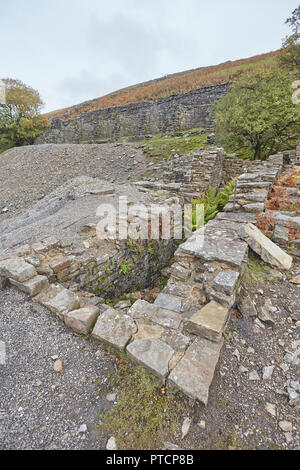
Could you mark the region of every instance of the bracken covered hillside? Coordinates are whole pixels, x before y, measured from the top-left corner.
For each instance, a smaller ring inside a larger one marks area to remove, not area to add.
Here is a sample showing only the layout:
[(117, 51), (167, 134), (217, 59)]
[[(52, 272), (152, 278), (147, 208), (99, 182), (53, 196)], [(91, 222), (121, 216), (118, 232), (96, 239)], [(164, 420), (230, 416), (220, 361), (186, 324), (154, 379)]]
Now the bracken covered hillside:
[(235, 79), (239, 76), (252, 68), (271, 67), (274, 63), (279, 51), (275, 51), (269, 53), (235, 61), (230, 61), (214, 66), (204, 67), (175, 74), (126, 88), (117, 91), (96, 99), (84, 102), (74, 106), (49, 113), (47, 117), (65, 119), (75, 118), (85, 112), (118, 106), (126, 105), (130, 103), (155, 100), (175, 94), (186, 93), (192, 90), (203, 87), (227, 82)]

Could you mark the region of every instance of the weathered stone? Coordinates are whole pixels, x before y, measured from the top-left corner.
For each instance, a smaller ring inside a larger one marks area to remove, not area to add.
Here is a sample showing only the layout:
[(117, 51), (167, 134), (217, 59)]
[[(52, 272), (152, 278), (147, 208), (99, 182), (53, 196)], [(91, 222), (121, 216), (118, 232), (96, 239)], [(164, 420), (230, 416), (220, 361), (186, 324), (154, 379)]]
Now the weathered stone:
[(274, 366), (267, 366), (263, 368), (263, 380), (269, 380), (272, 376), (274, 370)]
[(43, 244), (44, 243), (38, 242), (36, 244), (35, 242), (32, 246), (33, 251), (34, 251), (39, 254), (40, 253), (46, 253), (48, 251), (48, 247)]
[(238, 311), (242, 314), (243, 317), (248, 317), (246, 316), (252, 317), (256, 317), (257, 315), (257, 311), (253, 301), (252, 300), (250, 296), (244, 287), (242, 287), (238, 295), (236, 300), (237, 306)]
[(279, 423), (279, 427), (280, 427), (282, 431), (287, 432), (292, 432), (293, 428), (292, 423), (291, 423), (287, 421), (280, 421)]
[(264, 261), (278, 268), (283, 269), (289, 270), (292, 265), (292, 257), (285, 252), (262, 233), (257, 227), (252, 224), (248, 224), (243, 226), (240, 231), (239, 234), (242, 239), (246, 240), (252, 250), (258, 254)]
[(164, 334), (162, 336), (162, 340), (164, 341), (172, 347), (175, 351), (180, 352), (184, 352), (187, 348), (191, 342), (191, 338), (181, 333), (170, 330), (165, 330)]
[(99, 308), (95, 306), (90, 305), (85, 307), (78, 310), (74, 310), (65, 314), (64, 318), (65, 324), (76, 332), (80, 334), (88, 334), (91, 328), (96, 321), (99, 315)]
[(219, 212), (216, 217), (215, 220), (223, 220), (241, 223), (251, 223), (256, 224), (257, 220), (256, 214), (246, 213), (233, 212), (229, 212), (223, 213), (225, 212)]
[(272, 238), (275, 242), (282, 243), (287, 243), (289, 240), (289, 231), (288, 229), (277, 224), (275, 227), (272, 237)]
[(100, 315), (94, 328), (92, 333), (92, 337), (101, 341), (108, 345), (118, 349), (123, 350), (126, 346), (131, 338), (137, 331), (137, 327), (135, 323), (129, 315), (126, 315), (112, 308), (108, 308), (105, 312)]
[(10, 279), (11, 284), (16, 286), (17, 287), (22, 291), (31, 296), (34, 296), (40, 293), (41, 291), (49, 286), (49, 283), (47, 277), (39, 275), (38, 275), (22, 283), (15, 281), (12, 279)]
[(159, 325), (156, 325), (145, 323), (144, 324), (142, 319), (141, 321), (137, 321), (138, 330), (136, 334), (134, 335), (135, 339), (160, 339), (165, 331), (163, 327)]
[(300, 285), (300, 275), (294, 277), (289, 281), (292, 283), (298, 285)]
[(210, 221), (205, 227), (204, 236), (203, 240), (203, 229), (196, 231), (186, 242), (181, 245), (180, 249), (185, 253), (189, 253), (207, 261), (213, 261), (224, 262), (234, 266), (240, 267), (245, 259), (248, 251), (247, 244), (237, 238), (235, 229), (238, 229), (238, 224), (225, 221)]
[(198, 400), (207, 406), (208, 401), (209, 389), (214, 376), (215, 368), (218, 362), (223, 342), (215, 343), (203, 338), (197, 338), (191, 346), (189, 347), (184, 356), (173, 370), (168, 379), (170, 386), (178, 388), (184, 393), (190, 397)]
[(80, 308), (80, 302), (78, 297), (71, 291), (61, 286), (54, 285), (50, 285), (49, 288), (44, 290), (34, 298), (37, 301), (54, 313), (56, 313), (62, 319), (66, 313), (70, 311), (75, 310)]
[(239, 277), (239, 272), (233, 271), (222, 271), (215, 277), (214, 282), (213, 284), (215, 289), (229, 296), (233, 294), (235, 287)]
[(30, 264), (19, 258), (11, 258), (0, 262), (0, 275), (7, 277), (21, 283), (28, 280), (36, 275), (37, 273), (34, 267)]
[(144, 300), (137, 300), (128, 311), (128, 315), (129, 315), (134, 319), (141, 319), (143, 318), (148, 319), (152, 319), (153, 315), (157, 313), (158, 309), (156, 306)]
[(33, 265), (35, 267), (36, 267), (40, 266), (41, 262), (40, 257), (36, 255), (30, 255), (25, 258), (25, 262), (26, 262)]
[(61, 257), (53, 259), (49, 264), (50, 268), (56, 273), (60, 272), (69, 267), (70, 267), (71, 264), (74, 258), (74, 256), (70, 256), (66, 257)]
[(184, 331), (190, 333), (218, 342), (222, 339), (222, 334), (224, 333), (228, 318), (229, 313), (229, 309), (220, 305), (214, 301), (212, 301), (200, 310), (193, 315), (184, 325)]
[(155, 306), (160, 307), (163, 309), (172, 310), (175, 312), (181, 312), (182, 305), (182, 301), (181, 299), (174, 296), (162, 293), (160, 294), (159, 294), (154, 303)]
[(265, 406), (266, 410), (271, 416), (276, 417), (276, 407), (275, 405), (270, 403), (266, 403)]
[(54, 273), (52, 269), (48, 266), (38, 266), (36, 269), (37, 273), (41, 275), (44, 275), (50, 277), (54, 275)]
[(275, 326), (275, 320), (273, 316), (273, 312), (271, 312), (272, 306), (272, 302), (268, 299), (266, 299), (264, 305), (257, 308), (257, 315), (259, 319), (260, 320), (264, 323), (273, 327)]
[(259, 375), (258, 375), (257, 371), (254, 370), (250, 372), (249, 375), (249, 380), (252, 381), (259, 381), (260, 379)]
[(140, 364), (148, 369), (161, 379), (164, 380), (169, 372), (169, 363), (175, 351), (167, 344), (160, 340), (145, 340), (135, 339), (127, 348), (127, 352), (129, 357)]
[(263, 212), (264, 210), (264, 203), (249, 203), (251, 204), (247, 204), (243, 205), (243, 208), (246, 212), (255, 213)]
[(152, 321), (167, 328), (169, 328), (177, 330), (179, 327), (182, 320), (182, 316), (179, 314), (173, 311), (168, 310), (161, 308), (159, 308), (156, 313), (152, 316)]
[(60, 244), (60, 242), (54, 237), (50, 236), (42, 240), (43, 246), (44, 244), (48, 251), (49, 250), (55, 248), (57, 248)]

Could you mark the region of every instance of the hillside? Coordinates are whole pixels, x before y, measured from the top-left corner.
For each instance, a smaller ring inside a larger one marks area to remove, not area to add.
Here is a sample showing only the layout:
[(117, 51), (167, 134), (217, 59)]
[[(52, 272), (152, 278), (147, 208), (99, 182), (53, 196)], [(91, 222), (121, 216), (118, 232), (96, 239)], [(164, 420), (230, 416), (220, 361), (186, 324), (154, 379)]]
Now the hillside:
[(200, 68), (170, 75), (122, 89), (104, 96), (75, 105), (71, 107), (55, 111), (47, 114), (48, 117), (53, 118), (68, 119), (77, 117), (86, 112), (95, 110), (108, 108), (125, 105), (136, 102), (147, 101), (151, 101), (167, 97), (174, 94), (186, 93), (192, 90), (207, 86), (215, 85), (233, 80), (240, 75), (253, 68), (268, 67), (272, 66), (279, 51), (272, 52), (244, 59), (233, 61), (229, 61), (218, 65)]

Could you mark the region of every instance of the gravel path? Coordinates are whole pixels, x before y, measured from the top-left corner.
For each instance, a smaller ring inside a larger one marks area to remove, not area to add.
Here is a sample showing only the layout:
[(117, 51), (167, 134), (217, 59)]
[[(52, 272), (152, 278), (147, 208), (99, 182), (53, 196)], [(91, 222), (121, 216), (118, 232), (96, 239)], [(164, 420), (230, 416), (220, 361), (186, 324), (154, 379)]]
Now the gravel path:
[[(101, 436), (94, 426), (98, 422), (99, 413), (110, 405), (105, 398), (107, 378), (114, 370), (114, 357), (99, 349), (97, 344), (92, 344), (82, 337), (77, 337), (59, 320), (47, 310), (27, 299), (25, 295), (14, 289), (1, 289), (0, 294), (0, 339), (6, 343), (6, 364), (0, 366), (0, 449), (98, 449), (105, 448), (107, 437)], [(55, 372), (53, 367), (55, 355), (63, 362), (63, 373)], [(81, 425), (87, 425), (87, 432), (78, 432)]]

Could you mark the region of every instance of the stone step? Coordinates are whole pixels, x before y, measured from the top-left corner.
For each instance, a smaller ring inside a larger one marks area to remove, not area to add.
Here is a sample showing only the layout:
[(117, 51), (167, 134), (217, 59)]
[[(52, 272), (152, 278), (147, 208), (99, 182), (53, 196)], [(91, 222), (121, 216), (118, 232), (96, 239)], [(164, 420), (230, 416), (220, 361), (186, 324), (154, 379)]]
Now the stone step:
[(168, 378), (168, 385), (172, 387), (180, 389), (183, 393), (192, 398), (198, 400), (206, 406), (208, 403), (209, 393), (209, 389), (214, 376), (215, 369), (218, 362), (221, 350), (223, 345), (223, 341), (216, 343), (210, 341), (204, 338), (197, 338), (187, 350), (185, 354), (172, 371)]
[(71, 291), (67, 289), (60, 285), (55, 285), (53, 284), (33, 298), (38, 302), (63, 319), (65, 314), (73, 310), (76, 310), (80, 308), (80, 301), (77, 295), (76, 295)]
[(192, 315), (184, 324), (184, 333), (188, 333), (208, 339), (215, 342), (218, 342), (222, 340), (222, 336), (225, 330), (228, 320), (230, 310), (214, 301), (212, 301)]
[(99, 317), (92, 332), (92, 338), (100, 341), (107, 345), (119, 350), (124, 350), (132, 337), (137, 331), (137, 327), (130, 315), (127, 315), (115, 309), (108, 307)]
[(257, 220), (257, 218), (255, 214), (248, 213), (232, 212), (222, 212), (218, 213), (215, 219), (216, 220), (220, 220), (231, 221), (241, 223), (251, 223), (256, 224)]
[(127, 353), (130, 358), (147, 369), (163, 381), (164, 381), (169, 373), (169, 364), (175, 353), (172, 347), (163, 341), (158, 339), (151, 340), (149, 339), (136, 339), (127, 346)]
[[(176, 311), (160, 307), (160, 306), (155, 304), (151, 304), (143, 300), (137, 300), (129, 310), (127, 315), (130, 315), (133, 320), (142, 320), (150, 321), (158, 325), (175, 330), (178, 330), (183, 319), (182, 315), (181, 315)], [(171, 305), (165, 302), (161, 302), (162, 305)], [(171, 296), (166, 296), (167, 297), (173, 297)], [(181, 306), (181, 299), (180, 304)]]
[(88, 334), (90, 330), (94, 325), (99, 315), (100, 310), (97, 306), (90, 305), (83, 308), (66, 313), (64, 317), (65, 324), (79, 334)]
[(49, 287), (49, 283), (47, 277), (42, 275), (38, 275), (34, 277), (25, 282), (21, 283), (10, 278), (10, 283), (15, 286), (22, 291), (31, 296), (35, 296), (40, 293), (43, 289), (45, 289)]
[(21, 283), (30, 279), (37, 275), (36, 270), (32, 264), (26, 263), (23, 259), (19, 258), (10, 258), (0, 262), (0, 275), (18, 282)]
[(179, 251), (192, 255), (206, 261), (214, 261), (223, 262), (232, 266), (236, 266), (240, 267), (246, 259), (248, 252), (248, 248), (246, 243), (238, 238), (236, 232), (239, 228), (240, 224), (219, 220), (214, 220), (207, 223), (204, 230), (204, 239), (203, 236), (203, 229), (198, 230), (184, 243), (180, 246)]

